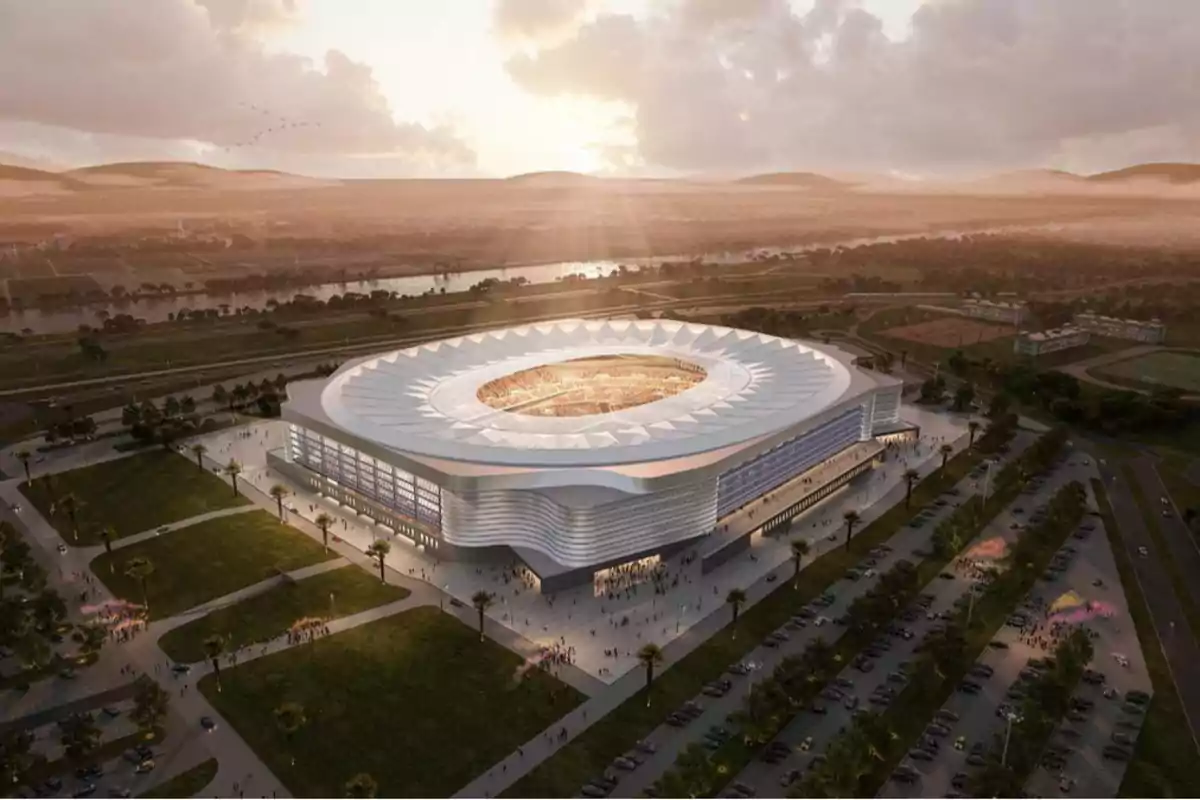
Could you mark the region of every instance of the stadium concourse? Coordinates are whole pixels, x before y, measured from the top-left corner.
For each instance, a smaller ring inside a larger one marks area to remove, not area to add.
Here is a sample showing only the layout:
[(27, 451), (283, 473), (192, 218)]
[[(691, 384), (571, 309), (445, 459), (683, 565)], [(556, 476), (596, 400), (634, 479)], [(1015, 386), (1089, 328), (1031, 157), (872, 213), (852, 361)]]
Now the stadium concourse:
[[(336, 520), (330, 531), (362, 552), (377, 538), (387, 538), (393, 545), (385, 563), (399, 573), (423, 579), (469, 607), (472, 595), (481, 589), (495, 594), (496, 602), (487, 612), (490, 619), (538, 646), (568, 648), (574, 666), (608, 684), (638, 665), (634, 653), (647, 641), (664, 646), (711, 614), (729, 614), (723, 600), (730, 589), (750, 587), (773, 571), (790, 569), (790, 539), (806, 538), (812, 547), (811, 558), (839, 544), (844, 538), (843, 512), (854, 509), (866, 524), (904, 496), (903, 472), (911, 467), (926, 475), (940, 465), (939, 445), (949, 442), (957, 451), (967, 444), (966, 420), (905, 405), (901, 416), (921, 430), (919, 441), (893, 443), (888, 458), (794, 518), (790, 531), (750, 537), (749, 547), (703, 575), (700, 567), (704, 542), (641, 567), (657, 569), (661, 577), (651, 582), (634, 565), (613, 575), (600, 593), (596, 582), (545, 595), (532, 588), (535, 579), (518, 563), (505, 565), (441, 560), (352, 508), (290, 480), (267, 464), (267, 453), (285, 447), (290, 428), (286, 422), (271, 421), (201, 437), (213, 469), (233, 458), (244, 467), (238, 483), (255, 487), (246, 494), (265, 508), (275, 510), (275, 502), (266, 494), (274, 484), (285, 484), (291, 493), (284, 502), (289, 520), (313, 522), (323, 512)], [(721, 522), (733, 529), (752, 531), (805, 492), (805, 478), (819, 485), (823, 477), (817, 470), (841, 470), (846, 466), (833, 459), (749, 504)], [(638, 581), (636, 593), (625, 586)]]

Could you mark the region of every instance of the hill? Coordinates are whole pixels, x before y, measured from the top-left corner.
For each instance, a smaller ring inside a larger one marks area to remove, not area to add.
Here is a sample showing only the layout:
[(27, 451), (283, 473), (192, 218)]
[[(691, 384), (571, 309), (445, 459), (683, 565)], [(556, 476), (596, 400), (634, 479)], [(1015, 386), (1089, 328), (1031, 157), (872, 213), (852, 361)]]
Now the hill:
[(515, 175), (504, 179), (509, 182), (533, 185), (558, 186), (580, 184), (588, 185), (603, 181), (603, 179), (595, 176), (569, 171), (541, 171)]
[(734, 182), (741, 185), (770, 186), (816, 189), (846, 189), (850, 184), (818, 174), (809, 172), (778, 172), (755, 175), (738, 179)]
[(1087, 176), (1087, 181), (1103, 183), (1144, 180), (1150, 180), (1175, 184), (1188, 184), (1200, 182), (1200, 164), (1180, 163), (1148, 163)]

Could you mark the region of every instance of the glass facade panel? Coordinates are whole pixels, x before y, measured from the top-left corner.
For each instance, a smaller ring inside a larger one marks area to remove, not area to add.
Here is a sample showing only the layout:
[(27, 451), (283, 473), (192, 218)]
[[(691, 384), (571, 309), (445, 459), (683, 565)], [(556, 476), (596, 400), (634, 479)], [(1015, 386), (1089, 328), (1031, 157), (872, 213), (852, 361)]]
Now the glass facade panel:
[(750, 461), (722, 474), (718, 480), (718, 501), (717, 518), (722, 517), (788, 481), (856, 442), (861, 438), (863, 410), (858, 406), (821, 426), (784, 443)]

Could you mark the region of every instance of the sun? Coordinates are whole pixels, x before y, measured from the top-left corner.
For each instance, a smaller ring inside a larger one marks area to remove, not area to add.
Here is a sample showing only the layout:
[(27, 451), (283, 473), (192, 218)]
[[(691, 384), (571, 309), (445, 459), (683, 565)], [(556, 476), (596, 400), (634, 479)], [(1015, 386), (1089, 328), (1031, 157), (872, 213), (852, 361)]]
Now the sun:
[(592, 174), (600, 172), (605, 166), (595, 147), (587, 144), (574, 144), (563, 147), (562, 162), (564, 168), (569, 171), (586, 174)]

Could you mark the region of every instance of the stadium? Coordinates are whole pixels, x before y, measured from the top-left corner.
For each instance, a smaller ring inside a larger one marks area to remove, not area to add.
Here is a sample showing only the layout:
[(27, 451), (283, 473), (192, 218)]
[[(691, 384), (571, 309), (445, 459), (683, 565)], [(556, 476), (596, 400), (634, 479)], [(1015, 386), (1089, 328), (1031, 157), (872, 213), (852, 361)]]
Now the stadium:
[[(288, 425), (287, 447), (267, 454), (269, 463), (292, 480), (351, 507), (442, 559), (520, 559), (547, 592), (593, 581), (606, 570), (695, 548), (707, 569), (724, 561), (755, 533), (768, 532), (870, 468), (885, 447), (881, 439), (913, 433), (900, 418), (901, 381), (856, 366), (852, 355), (840, 349), (735, 329), (665, 320), (598, 321), (564, 320), (484, 332), (351, 360), (327, 379), (291, 382), (282, 414)], [(757, 502), (770, 495), (789, 497), (784, 510), (744, 526)]]

